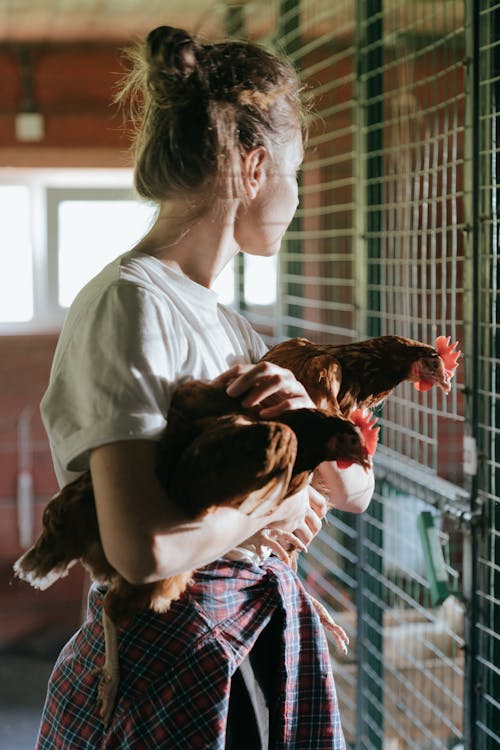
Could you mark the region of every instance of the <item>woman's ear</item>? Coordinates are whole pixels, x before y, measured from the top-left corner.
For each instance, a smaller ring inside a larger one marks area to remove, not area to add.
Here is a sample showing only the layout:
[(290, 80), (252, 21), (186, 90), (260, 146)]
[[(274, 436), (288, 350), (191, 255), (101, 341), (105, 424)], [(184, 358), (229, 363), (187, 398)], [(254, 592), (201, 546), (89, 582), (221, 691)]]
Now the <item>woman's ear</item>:
[(252, 200), (256, 197), (265, 180), (265, 164), (269, 157), (266, 148), (261, 145), (250, 150), (242, 155), (242, 173), (243, 185), (248, 198)]

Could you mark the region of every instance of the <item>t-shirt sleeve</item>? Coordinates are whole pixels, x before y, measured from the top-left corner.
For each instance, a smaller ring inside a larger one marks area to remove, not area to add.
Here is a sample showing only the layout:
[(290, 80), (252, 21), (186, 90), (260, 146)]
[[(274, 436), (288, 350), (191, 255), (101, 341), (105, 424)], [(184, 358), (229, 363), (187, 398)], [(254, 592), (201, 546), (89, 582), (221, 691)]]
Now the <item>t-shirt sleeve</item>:
[(175, 368), (175, 338), (168, 329), (168, 316), (161, 307), (161, 301), (152, 293), (134, 284), (121, 282), (111, 286), (75, 320), (69, 316), (61, 342), (61, 352), (57, 351), (48, 388), (41, 405), (42, 416), (52, 447), (60, 465), (67, 471), (80, 472), (88, 468), (89, 450), (103, 444), (128, 439), (158, 439), (166, 424), (166, 417), (172, 393)]

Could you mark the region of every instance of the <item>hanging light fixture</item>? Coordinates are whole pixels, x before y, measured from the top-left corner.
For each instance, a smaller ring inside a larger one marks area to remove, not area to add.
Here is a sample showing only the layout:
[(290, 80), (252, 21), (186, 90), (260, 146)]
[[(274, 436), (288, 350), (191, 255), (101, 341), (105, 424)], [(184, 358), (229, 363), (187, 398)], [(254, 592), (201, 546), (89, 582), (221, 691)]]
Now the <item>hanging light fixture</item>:
[(34, 87), (33, 78), (34, 66), (33, 51), (31, 47), (22, 47), (19, 51), (19, 55), (21, 74), (21, 91), (22, 95), (21, 106), (21, 111), (16, 114), (15, 119), (15, 132), (17, 141), (30, 142), (38, 142), (43, 140), (45, 132), (44, 121), (44, 117), (37, 109), (34, 93)]

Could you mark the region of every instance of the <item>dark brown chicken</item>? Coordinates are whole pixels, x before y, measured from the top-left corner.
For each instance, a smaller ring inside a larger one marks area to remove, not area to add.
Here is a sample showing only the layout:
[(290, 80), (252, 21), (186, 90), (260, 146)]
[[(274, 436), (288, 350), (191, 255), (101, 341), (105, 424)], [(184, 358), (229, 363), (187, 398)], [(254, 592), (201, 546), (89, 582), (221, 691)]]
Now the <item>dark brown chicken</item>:
[[(256, 510), (264, 517), (272, 513), (284, 499), (304, 487), (312, 472), (322, 461), (343, 458), (355, 461), (368, 469), (370, 461), (361, 433), (351, 422), (315, 409), (301, 409), (285, 413), (273, 421), (262, 421), (243, 408), (221, 388), (200, 381), (189, 381), (175, 391), (168, 417), (168, 426), (158, 448), (158, 476), (172, 501), (182, 507), (189, 517), (198, 518), (221, 505), (233, 506), (248, 514)], [(100, 540), (91, 478), (88, 472), (61, 490), (49, 503), (44, 513), (42, 533), (34, 546), (14, 564), (16, 574), (36, 587), (44, 589), (66, 574), (70, 566), (78, 560), (89, 570), (93, 579), (109, 586), (103, 602), (103, 618), (106, 646), (106, 658), (99, 690), (102, 716), (107, 723), (111, 715), (118, 683), (117, 627), (131, 616), (149, 608), (163, 613), (183, 593), (191, 578), (192, 571), (153, 584), (131, 585), (116, 572), (106, 560)], [(283, 551), (272, 535), (282, 538), (287, 535), (277, 530), (266, 537), (270, 547)], [(326, 614), (326, 622), (334, 626)]]
[[(353, 461), (369, 469), (370, 463), (362, 435), (352, 423), (338, 417), (334, 419), (323, 410), (302, 409), (286, 412), (271, 421), (262, 420), (251, 411), (242, 409), (223, 389), (201, 381), (190, 381), (179, 387), (174, 394), (168, 418), (168, 428), (159, 447), (157, 473), (170, 498), (195, 518), (209, 506), (228, 505), (241, 508), (241, 503), (245, 499), (245, 512), (252, 512), (247, 495), (254, 492), (266, 494), (268, 484), (273, 488), (277, 478), (287, 477), (286, 491), (280, 501), (300, 490), (308, 480), (311, 472), (323, 461), (350, 456)], [(255, 507), (263, 501), (258, 495), (253, 502)]]
[(387, 397), (398, 384), (404, 381), (413, 382), (417, 390), (424, 391), (437, 384), (446, 394), (450, 391), (452, 378), (461, 352), (456, 351), (457, 344), (450, 344), (449, 337), (441, 336), (436, 339), (435, 347), (399, 336), (382, 336), (364, 341), (341, 345), (315, 345), (303, 337), (285, 341), (271, 348), (263, 359), (290, 369), (303, 384), (316, 405), (329, 413), (349, 418), (355, 409), (371, 409)]

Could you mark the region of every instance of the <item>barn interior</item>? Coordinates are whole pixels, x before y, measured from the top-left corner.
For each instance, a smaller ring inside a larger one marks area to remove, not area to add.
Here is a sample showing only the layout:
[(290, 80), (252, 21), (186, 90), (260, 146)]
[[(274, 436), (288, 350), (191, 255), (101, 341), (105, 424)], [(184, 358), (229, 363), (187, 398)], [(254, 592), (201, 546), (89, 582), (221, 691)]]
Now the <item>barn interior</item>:
[(62, 323), (76, 291), (110, 259), (133, 245), (154, 217), (155, 208), (134, 195), (129, 132), (114, 97), (124, 71), (123, 48), (159, 25), (178, 26), (209, 41), (230, 37), (251, 39), (287, 55), (297, 66), (314, 106), (300, 186), (300, 205), (277, 260), (237, 257), (219, 281), (220, 300), (239, 309), (269, 343), (299, 335), (320, 343), (342, 343), (388, 333), (432, 343), (440, 334), (459, 342), (463, 354), (451, 394), (416, 394), (409, 384), (399, 387), (379, 412), (381, 435), (374, 462), (378, 485), (370, 509), (359, 518), (334, 512), (299, 567), (307, 587), (333, 612), (352, 640), (347, 658), (330, 645), (347, 746), (372, 750), (494, 748), (500, 741), (498, 648), (500, 519), (498, 361), (498, 133), (500, 5), (491, 0), (191, 0), (0, 0), (0, 240), (4, 261), (0, 289), (0, 750), (33, 748), (48, 676), (59, 649), (80, 625), (89, 584), (81, 566), (43, 593), (13, 578), (12, 563), (39, 533), (44, 506), (57, 490), (49, 444), (38, 412)]

